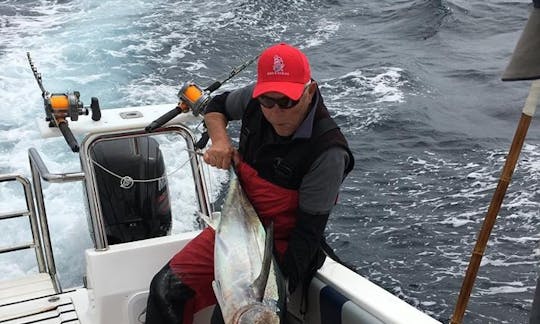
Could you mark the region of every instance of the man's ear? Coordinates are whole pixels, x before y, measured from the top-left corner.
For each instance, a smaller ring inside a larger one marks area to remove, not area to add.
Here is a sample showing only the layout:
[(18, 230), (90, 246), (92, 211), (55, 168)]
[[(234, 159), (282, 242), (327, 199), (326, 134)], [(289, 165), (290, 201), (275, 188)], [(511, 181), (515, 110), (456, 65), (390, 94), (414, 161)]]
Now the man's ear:
[(311, 81), (311, 82), (308, 87), (308, 91), (310, 95), (313, 95), (315, 93), (317, 86), (317, 85), (316, 81)]

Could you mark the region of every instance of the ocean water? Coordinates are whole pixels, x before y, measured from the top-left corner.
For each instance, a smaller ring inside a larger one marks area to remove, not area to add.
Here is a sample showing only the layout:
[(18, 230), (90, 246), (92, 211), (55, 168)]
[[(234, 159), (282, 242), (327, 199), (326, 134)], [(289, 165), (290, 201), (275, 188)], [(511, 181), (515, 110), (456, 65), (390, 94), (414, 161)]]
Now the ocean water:
[[(91, 96), (99, 97), (102, 109), (150, 104), (174, 103), (180, 84), (191, 79), (201, 85), (224, 79), (234, 67), (254, 57), (262, 48), (283, 40), (301, 47), (310, 58), (313, 72), (331, 112), (346, 135), (357, 160), (356, 167), (344, 183), (326, 233), (329, 243), (340, 257), (362, 275), (444, 323), (451, 317), (475, 240), (495, 188), (531, 82), (502, 83), (500, 79), (529, 14), (530, 1), (428, 0), (396, 1), (381, 0), (199, 1), (134, 0), (74, 1), (0, 0), (0, 173), (20, 173), (29, 176), (27, 149), (35, 146), (52, 172), (80, 171), (78, 159), (60, 139), (40, 140), (35, 121), (44, 122), (41, 96), (25, 56), (29, 50), (49, 92), (80, 90), (85, 104)], [(540, 134), (533, 120), (517, 167), (484, 256), (464, 323), (527, 323), (539, 262), (539, 221)], [(84, 268), (81, 252), (92, 244), (87, 229), (80, 184), (44, 185), (54, 250), (63, 287), (79, 285)], [(0, 278), (8, 278), (36, 270), (31, 255), (0, 259)], [(27, 238), (16, 231), (26, 224), (11, 220), (2, 230), (1, 245)], [(252, 65), (222, 87), (223, 91), (250, 83), (256, 75)], [(9, 187), (0, 195), (0, 212), (20, 203), (16, 190)], [(193, 223), (175, 220), (175, 225), (188, 228)], [(219, 180), (222, 175), (211, 169), (210, 174)], [(180, 191), (183, 182), (171, 184)]]

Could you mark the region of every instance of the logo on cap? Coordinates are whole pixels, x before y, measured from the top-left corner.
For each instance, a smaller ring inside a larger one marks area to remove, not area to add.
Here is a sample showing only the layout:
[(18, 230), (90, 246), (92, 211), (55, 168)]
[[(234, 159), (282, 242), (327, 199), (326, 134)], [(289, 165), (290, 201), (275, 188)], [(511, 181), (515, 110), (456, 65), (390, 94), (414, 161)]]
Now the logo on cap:
[(284, 71), (285, 64), (282, 58), (278, 55), (274, 55), (273, 60), (273, 72), (268, 72), (267, 75), (289, 75), (289, 73)]

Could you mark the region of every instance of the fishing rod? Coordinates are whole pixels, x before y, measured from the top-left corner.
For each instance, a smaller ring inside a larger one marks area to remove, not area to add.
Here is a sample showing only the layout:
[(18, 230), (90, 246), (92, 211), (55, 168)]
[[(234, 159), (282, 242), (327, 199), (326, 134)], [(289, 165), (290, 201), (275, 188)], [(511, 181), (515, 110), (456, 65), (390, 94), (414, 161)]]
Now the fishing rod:
[[(255, 61), (260, 56), (256, 54), (256, 56), (234, 68), (233, 69), (226, 78), (221, 81), (214, 81), (211, 85), (204, 89), (193, 82), (185, 82), (178, 93), (178, 97), (180, 100), (176, 107), (158, 118), (151, 123), (145, 128), (146, 132), (151, 132), (162, 126), (173, 118), (182, 113), (192, 111), (193, 115), (197, 116), (202, 113), (204, 114), (206, 107), (211, 99), (210, 94), (222, 86), (226, 82), (238, 74)], [(207, 132), (204, 132), (201, 139), (197, 144), (197, 147), (204, 147), (208, 140), (208, 136)]]
[[(77, 122), (79, 115), (88, 115), (89, 111), (88, 107), (84, 107), (83, 103), (80, 99), (80, 91), (61, 93), (51, 93), (44, 88), (41, 74), (37, 70), (33, 62), (29, 52), (27, 52), (27, 56), (31, 69), (41, 91), (44, 102), (44, 107), (46, 116), (45, 120), (49, 122), (49, 127), (57, 127), (61, 132), (68, 145), (74, 153), (79, 151), (79, 146), (76, 139), (70, 129), (68, 123), (67, 118)], [(92, 119), (96, 121), (100, 120), (101, 115), (98, 98), (92, 96), (90, 108), (92, 112)]]

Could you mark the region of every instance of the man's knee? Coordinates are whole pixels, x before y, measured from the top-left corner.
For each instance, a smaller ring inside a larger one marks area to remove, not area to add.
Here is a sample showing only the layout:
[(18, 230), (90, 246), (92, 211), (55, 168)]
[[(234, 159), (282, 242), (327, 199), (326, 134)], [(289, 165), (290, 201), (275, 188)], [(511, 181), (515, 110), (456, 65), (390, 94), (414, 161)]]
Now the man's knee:
[(185, 303), (194, 296), (194, 291), (189, 287), (181, 282), (177, 276), (170, 268), (167, 263), (154, 277), (150, 285), (147, 307), (146, 324), (164, 323), (171, 324), (181, 324), (184, 313)]

